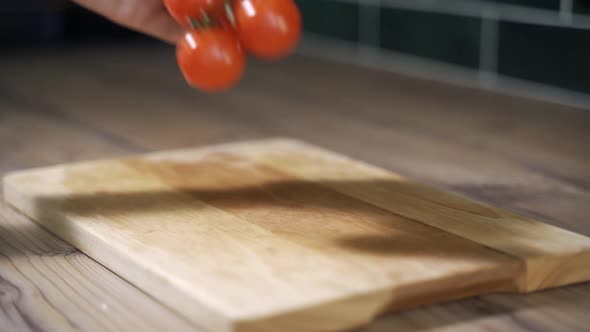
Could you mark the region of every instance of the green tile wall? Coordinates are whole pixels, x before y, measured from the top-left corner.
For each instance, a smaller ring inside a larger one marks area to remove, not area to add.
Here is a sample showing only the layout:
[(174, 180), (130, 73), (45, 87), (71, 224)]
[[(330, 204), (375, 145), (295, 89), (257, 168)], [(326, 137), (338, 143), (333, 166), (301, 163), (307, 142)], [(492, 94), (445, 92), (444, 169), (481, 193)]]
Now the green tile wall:
[(590, 0), (574, 0), (573, 7), (574, 12), (578, 14), (583, 14), (590, 15)]
[(543, 83), (590, 94), (590, 31), (581, 29), (561, 28), (546, 26), (536, 26), (528, 24), (503, 22), (500, 26), (499, 63), (498, 70), (501, 74)]
[(382, 9), (380, 17), (380, 44), (382, 48), (410, 54), (474, 68), (478, 67), (479, 57), (480, 19), (435, 13), (395, 9)]
[[(480, 68), (480, 58), (486, 58), (487, 69), (496, 69), (499, 74), (584, 93), (590, 94), (590, 0), (485, 0), (453, 0), (451, 5), (447, 5), (451, 0), (316, 0), (295, 0), (302, 12), (304, 31), (333, 39), (356, 43), (370, 42), (372, 46), (425, 60), (429, 60), (456, 65), (475, 70)], [(106, 40), (124, 40), (151, 39), (144, 35), (114, 24), (103, 17), (72, 4), (60, 11), (49, 15), (41, 9), (58, 2), (65, 3), (65, 0), (23, 0), (8, 2), (0, 8), (0, 49), (17, 45), (29, 46), (35, 45)], [(482, 19), (483, 8), (496, 10), (497, 20)], [(561, 4), (572, 4), (571, 13), (564, 15), (560, 10)], [(497, 37), (496, 42), (492, 39), (480, 40), (484, 26), (491, 37)], [(519, 10), (508, 12), (506, 5), (519, 6)], [(489, 54), (480, 55), (480, 49), (489, 50)], [(363, 22), (368, 24), (366, 30), (358, 26)], [(375, 22), (371, 21), (370, 14), (375, 14)], [(371, 37), (370, 32), (374, 27), (376, 34)], [(380, 4), (380, 8), (370, 7)]]
[(336, 1), (320, 0), (296, 0), (302, 14), (303, 20), (304, 30), (310, 32), (330, 37), (332, 37), (348, 41), (358, 41), (358, 17), (359, 5), (356, 3)]
[[(484, 55), (489, 65), (502, 75), (590, 94), (590, 8), (590, 0), (572, 0), (571, 16), (560, 14), (561, 0), (463, 0), (470, 8), (466, 11), (458, 10), (454, 12), (461, 0), (455, 0), (453, 8), (443, 5), (445, 0), (381, 0), (382, 7), (377, 9), (377, 46), (383, 49), (421, 58), (460, 66), (476, 70), (480, 69), (480, 50), (484, 49), (494, 53)], [(306, 31), (337, 39), (362, 43), (359, 39), (359, 10), (376, 3), (372, 1), (334, 0), (296, 0), (302, 11)], [(483, 7), (479, 10), (473, 4), (486, 5), (486, 8), (496, 8), (497, 18), (494, 22), (483, 18)], [(506, 4), (521, 6), (517, 14), (524, 19), (519, 20), (512, 12), (502, 16)], [(488, 30), (490, 39), (481, 40), (484, 21)], [(526, 11), (528, 7), (534, 9), (529, 16)]]

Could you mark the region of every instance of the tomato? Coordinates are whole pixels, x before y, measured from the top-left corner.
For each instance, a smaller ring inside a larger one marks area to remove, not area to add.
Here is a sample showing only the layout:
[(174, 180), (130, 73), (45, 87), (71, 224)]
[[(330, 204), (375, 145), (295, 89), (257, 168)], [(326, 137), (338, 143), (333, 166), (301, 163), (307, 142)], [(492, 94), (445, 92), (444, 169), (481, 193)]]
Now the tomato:
[(176, 52), (178, 64), (186, 81), (191, 85), (206, 92), (214, 92), (227, 89), (238, 83), (242, 76), (245, 68), (246, 58), (244, 53), (233, 31), (217, 27), (211, 27), (198, 30), (188, 31), (178, 43)]
[(180, 24), (186, 27), (191, 26), (189, 18), (199, 19), (204, 12), (210, 15), (221, 14), (224, 10), (225, 0), (164, 0), (164, 3), (171, 16)]
[(270, 60), (284, 57), (293, 51), (299, 41), (301, 34), (301, 15), (297, 6), (293, 0), (235, 0), (233, 9), (238, 37), (245, 49), (257, 57)]

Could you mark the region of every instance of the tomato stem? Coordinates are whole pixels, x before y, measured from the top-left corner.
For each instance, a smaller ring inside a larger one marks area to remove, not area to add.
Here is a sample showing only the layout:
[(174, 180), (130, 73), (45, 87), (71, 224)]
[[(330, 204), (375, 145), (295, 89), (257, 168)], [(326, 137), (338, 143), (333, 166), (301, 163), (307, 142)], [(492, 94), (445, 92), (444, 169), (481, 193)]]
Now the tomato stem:
[[(205, 10), (200, 10), (199, 18), (193, 17), (188, 17), (189, 25), (191, 28), (199, 30), (212, 27), (217, 26), (221, 23), (215, 19), (212, 19)], [(226, 15), (232, 27), (236, 29), (236, 22), (231, 3), (233, 2), (230, 0), (226, 0), (224, 5)]]
[(226, 0), (225, 3), (225, 8), (226, 14), (229, 20), (231, 25), (234, 27), (232, 28), (236, 28), (236, 23), (234, 13), (233, 14), (232, 1), (230, 0)]
[(208, 14), (203, 10), (202, 9), (200, 13), (201, 19), (202, 24), (206, 27), (210, 27), (212, 22)]
[(201, 29), (202, 27), (202, 25), (199, 20), (193, 17), (188, 17), (189, 23), (190, 26), (195, 29)]

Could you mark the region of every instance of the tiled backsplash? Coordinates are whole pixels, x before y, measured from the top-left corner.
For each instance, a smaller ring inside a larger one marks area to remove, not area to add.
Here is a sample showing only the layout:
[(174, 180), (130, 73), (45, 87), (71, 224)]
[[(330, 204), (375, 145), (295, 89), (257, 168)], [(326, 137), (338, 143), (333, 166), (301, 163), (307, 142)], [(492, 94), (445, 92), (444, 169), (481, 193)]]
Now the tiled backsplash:
[[(310, 35), (331, 41), (342, 41), (360, 48), (368, 47), (381, 56), (400, 55), (474, 71), (485, 72), (488, 76), (512, 78), (558, 88), (560, 91), (590, 94), (590, 0), (503, 0), (489, 1), (467, 0), (296, 0), (302, 10), (305, 30)], [(351, 52), (350, 57), (358, 56), (359, 53)]]
[[(403, 60), (399, 66), (408, 75), (421, 70), (429, 73), (438, 68), (445, 68), (439, 77), (451, 79), (467, 76), (484, 88), (498, 88), (511, 93), (504, 83), (509, 81), (537, 88), (542, 96), (567, 94), (590, 101), (590, 0), (497, 0), (493, 1), (475, 0), (296, 0), (302, 11), (307, 40), (314, 39), (315, 44), (332, 50), (338, 59), (371, 65), (378, 68), (384, 67), (378, 59)], [(0, 48), (15, 45), (33, 45), (61, 42), (119, 38), (124, 35), (139, 39), (141, 34), (134, 34), (64, 0), (24, 0), (9, 2), (0, 8)], [(344, 48), (334, 47), (345, 44)]]
[(385, 49), (438, 60), (473, 68), (477, 68), (479, 59), (479, 38), (481, 33), (480, 20), (477, 18), (444, 14), (422, 11), (403, 10), (391, 8), (381, 8), (379, 18), (379, 47)]
[(574, 11), (575, 12), (579, 14), (590, 14), (590, 1), (586, 0), (587, 1), (579, 1), (575, 2), (573, 7)]

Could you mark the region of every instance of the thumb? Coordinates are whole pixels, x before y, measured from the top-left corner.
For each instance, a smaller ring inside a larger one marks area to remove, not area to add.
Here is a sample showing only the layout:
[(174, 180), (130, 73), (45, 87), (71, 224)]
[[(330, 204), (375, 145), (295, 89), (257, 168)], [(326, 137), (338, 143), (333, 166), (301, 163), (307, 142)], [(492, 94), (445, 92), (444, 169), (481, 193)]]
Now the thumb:
[(82, 6), (99, 14), (116, 23), (134, 30), (145, 33), (169, 43), (174, 43), (182, 36), (182, 29), (167, 12), (161, 0), (72, 0)]

